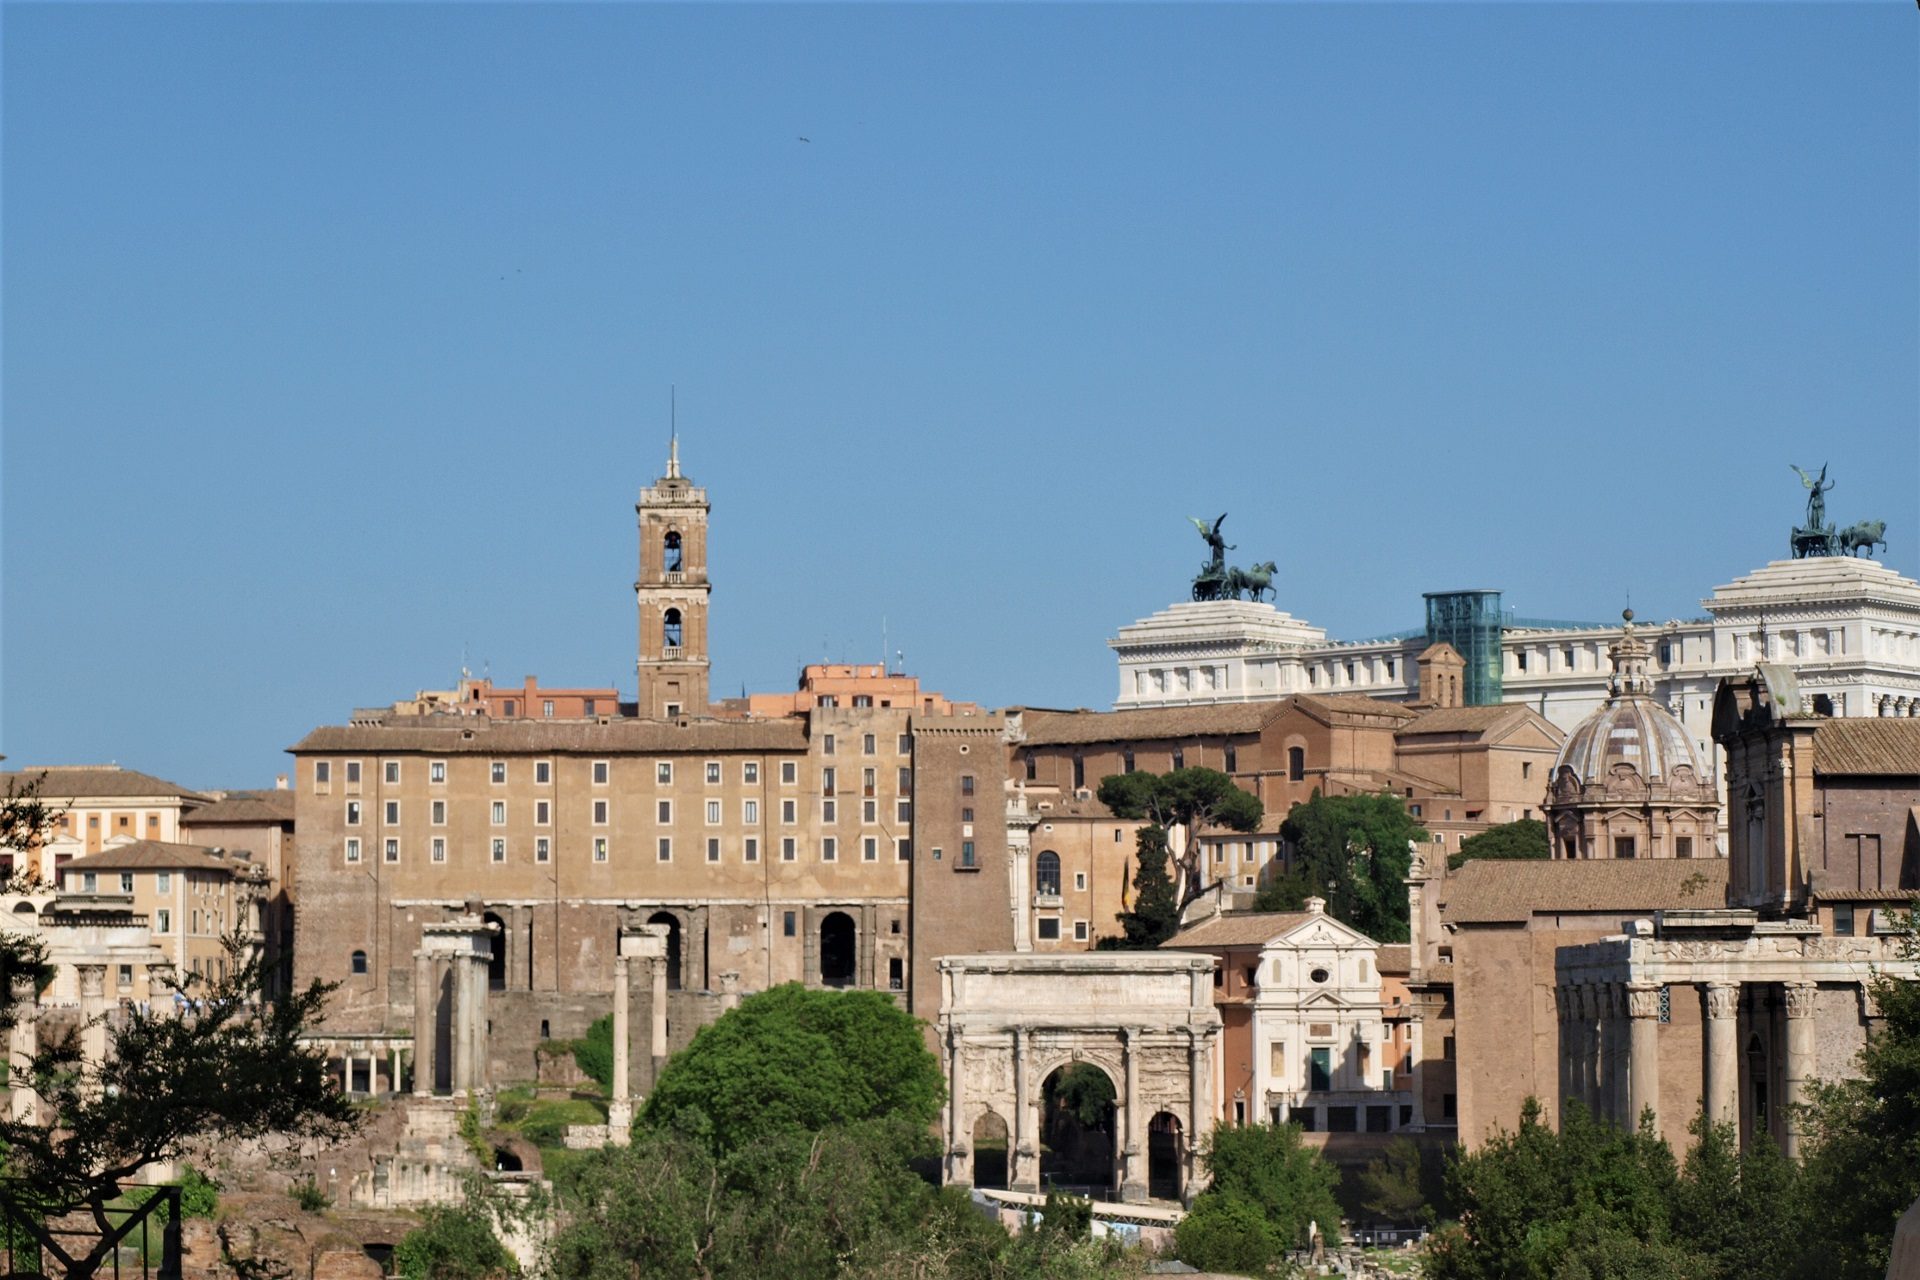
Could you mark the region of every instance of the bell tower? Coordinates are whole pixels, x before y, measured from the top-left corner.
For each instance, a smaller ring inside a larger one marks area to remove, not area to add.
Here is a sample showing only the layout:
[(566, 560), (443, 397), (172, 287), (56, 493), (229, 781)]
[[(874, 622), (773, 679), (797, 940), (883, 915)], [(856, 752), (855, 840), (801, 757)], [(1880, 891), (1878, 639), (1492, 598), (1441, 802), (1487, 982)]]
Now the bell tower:
[(709, 512), (708, 495), (680, 472), (676, 434), (672, 440), (666, 471), (653, 485), (642, 489), (636, 508), (639, 538), (639, 570), (635, 586), (638, 614), (638, 715), (652, 720), (705, 715), (708, 707), (709, 661), (707, 624), (710, 588), (707, 571), (707, 533)]

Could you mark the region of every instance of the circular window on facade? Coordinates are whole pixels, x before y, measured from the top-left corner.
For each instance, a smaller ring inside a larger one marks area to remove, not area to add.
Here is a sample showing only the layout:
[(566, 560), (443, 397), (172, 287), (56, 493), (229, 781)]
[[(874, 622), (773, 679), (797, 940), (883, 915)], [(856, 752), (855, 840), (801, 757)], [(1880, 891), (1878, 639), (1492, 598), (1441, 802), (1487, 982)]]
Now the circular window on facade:
[(1316, 967), (1310, 971), (1309, 975), (1312, 982), (1319, 984), (1323, 984), (1327, 982), (1330, 976), (1328, 970), (1322, 967)]

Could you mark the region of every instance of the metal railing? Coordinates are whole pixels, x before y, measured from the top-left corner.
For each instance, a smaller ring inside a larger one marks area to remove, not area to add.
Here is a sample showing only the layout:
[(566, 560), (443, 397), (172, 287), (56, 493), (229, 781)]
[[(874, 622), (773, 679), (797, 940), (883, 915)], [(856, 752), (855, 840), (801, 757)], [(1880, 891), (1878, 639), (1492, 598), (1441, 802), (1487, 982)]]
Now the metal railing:
[(181, 1230), (182, 1188), (176, 1185), (118, 1188), (77, 1206), (44, 1206), (25, 1187), (0, 1185), (0, 1256), (5, 1258), (7, 1277), (42, 1276), (81, 1280), (110, 1276), (116, 1280), (137, 1275), (144, 1280), (180, 1280), (182, 1262)]

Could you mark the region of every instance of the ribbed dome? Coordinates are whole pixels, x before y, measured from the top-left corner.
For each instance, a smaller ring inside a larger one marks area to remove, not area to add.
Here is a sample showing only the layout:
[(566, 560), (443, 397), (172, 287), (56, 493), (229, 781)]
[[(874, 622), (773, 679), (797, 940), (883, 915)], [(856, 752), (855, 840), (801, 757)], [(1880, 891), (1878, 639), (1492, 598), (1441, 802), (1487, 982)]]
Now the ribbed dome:
[(1647, 668), (1648, 648), (1634, 633), (1631, 610), (1627, 610), (1622, 637), (1608, 648), (1613, 665), (1608, 701), (1570, 732), (1556, 759), (1553, 775), (1558, 780), (1568, 768), (1582, 786), (1606, 780), (1618, 764), (1629, 764), (1645, 783), (1672, 782), (1676, 770), (1687, 767), (1696, 783), (1709, 780), (1686, 731), (1677, 718), (1653, 700)]

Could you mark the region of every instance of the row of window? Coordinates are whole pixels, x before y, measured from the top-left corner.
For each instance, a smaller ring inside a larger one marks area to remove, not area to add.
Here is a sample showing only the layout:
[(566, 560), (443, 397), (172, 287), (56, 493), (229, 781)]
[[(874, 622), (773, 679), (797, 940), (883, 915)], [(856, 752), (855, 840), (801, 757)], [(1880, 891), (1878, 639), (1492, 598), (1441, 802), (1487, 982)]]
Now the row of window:
[[(361, 800), (346, 800), (344, 808), (344, 825), (351, 827), (363, 825), (365, 809)], [(706, 825), (720, 825), (725, 821), (723, 800), (711, 799), (703, 802)], [(546, 827), (552, 823), (552, 801), (536, 800), (533, 804), (533, 825)], [(741, 801), (741, 821), (748, 825), (757, 825), (761, 819), (760, 801), (755, 798)], [(610, 825), (610, 800), (596, 799), (591, 804), (592, 824), (598, 826)], [(508, 825), (508, 801), (489, 801), (489, 822), (495, 827)], [(434, 800), (429, 803), (429, 824), (436, 827), (448, 825), (447, 801)], [(879, 801), (868, 798), (861, 803), (860, 818), (865, 825), (879, 824)], [(401, 821), (401, 801), (383, 801), (382, 812), (384, 825), (399, 826)], [(783, 825), (795, 825), (798, 820), (798, 801), (784, 798), (780, 803), (780, 820)], [(656, 802), (656, 821), (664, 826), (673, 824), (673, 800), (661, 799)], [(821, 820), (831, 824), (839, 820), (836, 799), (822, 799)], [(903, 799), (896, 802), (896, 822), (911, 822), (911, 801)]]
[[(367, 853), (361, 838), (348, 836), (342, 850), (347, 864), (361, 864)], [(869, 836), (859, 840), (860, 861), (879, 862), (883, 839)], [(554, 845), (550, 837), (536, 837), (533, 842), (533, 862), (540, 864), (551, 863)], [(743, 862), (756, 864), (760, 859), (760, 840), (756, 837), (743, 837), (739, 845)], [(489, 840), (490, 861), (500, 865), (509, 861), (509, 842), (504, 837)], [(389, 865), (402, 862), (401, 841), (390, 837), (382, 842), (382, 860)], [(722, 863), (725, 843), (720, 836), (705, 839), (705, 860), (710, 863)], [(800, 842), (792, 836), (780, 840), (780, 861), (797, 862), (801, 853)], [(429, 840), (429, 858), (434, 864), (448, 861), (448, 841), (441, 836)], [(603, 863), (610, 861), (610, 843), (607, 837), (596, 837), (591, 840), (592, 862)], [(824, 837), (820, 842), (820, 861), (838, 862), (839, 842), (836, 837)], [(661, 836), (655, 845), (658, 862), (673, 861), (674, 838)], [(911, 856), (911, 841), (905, 837), (891, 840), (896, 861), (907, 862)], [(966, 847), (967, 863), (971, 866), (972, 846), (970, 841)]]
[[(1058, 917), (1042, 916), (1036, 918), (1036, 937), (1043, 941), (1058, 941), (1061, 936), (1061, 921)], [(1073, 923), (1073, 937), (1076, 942), (1086, 942), (1089, 937), (1089, 921), (1076, 919)]]
[[(345, 785), (354, 786), (362, 782), (363, 761), (351, 760), (340, 761)], [(383, 783), (397, 786), (402, 780), (402, 760), (380, 761)], [(551, 785), (553, 778), (553, 762), (549, 760), (532, 761), (534, 785)], [(334, 760), (316, 760), (314, 764), (314, 781), (317, 787), (331, 786)], [(610, 781), (611, 760), (595, 760), (589, 765), (593, 785), (607, 785)], [(704, 761), (703, 778), (708, 785), (720, 785), (724, 780), (724, 762), (717, 760)], [(440, 785), (447, 783), (447, 761), (436, 759), (426, 762), (429, 784)], [(509, 780), (509, 762), (504, 760), (489, 761), (489, 781), (495, 785), (505, 785)], [(740, 761), (740, 781), (747, 786), (760, 783), (760, 761)], [(656, 782), (671, 785), (676, 761), (661, 760), (655, 762)], [(781, 784), (797, 784), (798, 764), (796, 760), (779, 761)], [(827, 753), (832, 754), (831, 735), (827, 735)]]
[[(88, 894), (99, 893), (101, 878), (99, 873), (89, 871), (79, 873), (79, 891)], [(158, 894), (170, 894), (172, 889), (172, 872), (163, 871), (154, 873), (154, 888)], [(131, 894), (135, 891), (136, 874), (132, 872), (116, 873), (120, 893)], [(69, 890), (73, 888), (73, 876), (70, 872), (67, 877)], [(203, 886), (199, 891), (206, 892)], [(115, 873), (106, 873), (111, 877)]]

